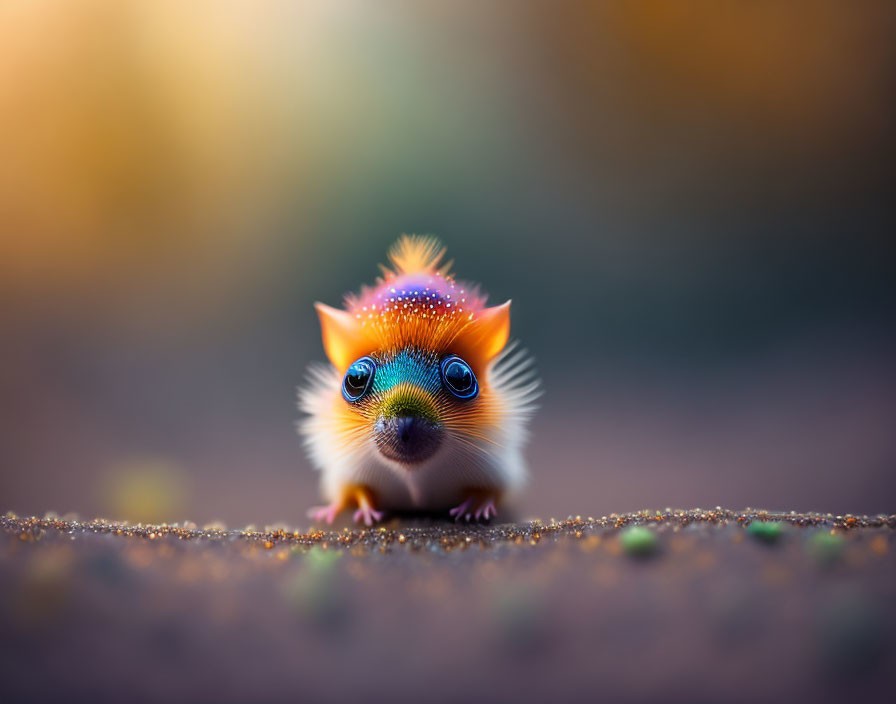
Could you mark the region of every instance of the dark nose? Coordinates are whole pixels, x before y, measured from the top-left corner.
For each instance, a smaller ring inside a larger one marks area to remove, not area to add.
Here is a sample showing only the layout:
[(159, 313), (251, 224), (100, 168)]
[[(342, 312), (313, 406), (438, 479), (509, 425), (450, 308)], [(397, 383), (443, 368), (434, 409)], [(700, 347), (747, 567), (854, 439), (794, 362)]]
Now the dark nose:
[(401, 463), (411, 465), (423, 462), (435, 453), (441, 442), (442, 432), (440, 427), (427, 419), (414, 416), (398, 416), (390, 418), (380, 418), (375, 425), (375, 435), (376, 443), (381, 453), (388, 458)]

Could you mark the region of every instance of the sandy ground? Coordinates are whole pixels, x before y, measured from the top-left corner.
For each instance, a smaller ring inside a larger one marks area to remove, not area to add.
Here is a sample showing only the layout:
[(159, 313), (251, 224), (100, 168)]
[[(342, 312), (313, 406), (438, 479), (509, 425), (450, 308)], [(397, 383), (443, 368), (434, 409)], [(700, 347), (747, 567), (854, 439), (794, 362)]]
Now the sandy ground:
[(896, 686), (896, 567), (895, 516), (860, 517), (711, 510), (649, 513), (489, 526), (462, 526), (424, 521), (394, 522), (373, 530), (297, 531), (281, 526), (235, 532), (219, 526), (136, 526), (57, 519), (0, 518), (0, 701), (234, 701), (546, 701), (593, 700), (624, 701), (889, 700)]

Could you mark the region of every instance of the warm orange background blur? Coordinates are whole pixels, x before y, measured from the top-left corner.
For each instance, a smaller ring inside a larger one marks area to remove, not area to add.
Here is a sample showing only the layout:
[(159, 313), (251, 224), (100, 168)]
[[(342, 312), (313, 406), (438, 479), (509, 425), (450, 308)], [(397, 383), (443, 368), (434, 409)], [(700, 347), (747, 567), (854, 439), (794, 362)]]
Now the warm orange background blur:
[(362, 2), (5, 1), (0, 9), (0, 509), (42, 514), (46, 510), (136, 519), (299, 523), (315, 498), (315, 480), (294, 433), (294, 394), (308, 362), (323, 358), (312, 301), (336, 303), (344, 292), (372, 280), (389, 244), (400, 232), (430, 232), (442, 237), (461, 277), (481, 281), (494, 300), (514, 299), (514, 333), (536, 354), (547, 392), (532, 434), (533, 485), (519, 503), (523, 515), (558, 516), (653, 507), (727, 504), (858, 512), (892, 511), (896, 488), (896, 347), (892, 185), (896, 8), (892, 2), (632, 2), (577, 4)]

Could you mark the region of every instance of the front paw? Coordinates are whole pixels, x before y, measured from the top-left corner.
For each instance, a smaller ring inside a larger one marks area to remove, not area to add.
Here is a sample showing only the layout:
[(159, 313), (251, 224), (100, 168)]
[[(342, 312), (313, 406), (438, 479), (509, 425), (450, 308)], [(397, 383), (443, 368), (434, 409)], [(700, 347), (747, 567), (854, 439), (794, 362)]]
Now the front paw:
[(342, 502), (335, 502), (328, 505), (311, 507), (306, 514), (310, 519), (317, 523), (333, 524), (336, 516), (342, 508)]
[(357, 505), (357, 509), (354, 514), (353, 518), (355, 523), (363, 522), (368, 527), (382, 520), (384, 516), (383, 512), (376, 509), (374, 505), (375, 501), (374, 496), (371, 490), (365, 487), (356, 487), (353, 492), (353, 498)]
[(463, 519), (468, 522), (472, 520), (481, 521), (487, 521), (497, 515), (496, 498), (492, 495), (486, 495), (482, 496), (470, 496), (458, 506), (449, 510), (449, 514), (457, 522)]
[(354, 514), (353, 519), (356, 524), (362, 522), (367, 526), (371, 526), (376, 522), (382, 521), (384, 516), (384, 512), (376, 510), (371, 506), (364, 506), (357, 509)]
[(383, 519), (384, 513), (375, 508), (375, 498), (372, 490), (366, 486), (352, 485), (342, 487), (338, 499), (327, 505), (310, 508), (307, 516), (317, 523), (332, 524), (340, 512), (353, 506), (358, 507), (353, 516), (355, 523), (362, 522), (369, 527)]

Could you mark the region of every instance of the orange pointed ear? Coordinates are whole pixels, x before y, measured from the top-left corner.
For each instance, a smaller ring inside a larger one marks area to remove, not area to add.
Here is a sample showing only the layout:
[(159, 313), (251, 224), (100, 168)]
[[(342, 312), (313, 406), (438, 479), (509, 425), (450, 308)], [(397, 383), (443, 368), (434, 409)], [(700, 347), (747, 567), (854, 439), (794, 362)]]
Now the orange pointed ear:
[(465, 360), (482, 368), (490, 362), (505, 346), (509, 338), (510, 330), (510, 312), (511, 300), (500, 305), (484, 309), (477, 315), (473, 324), (466, 330), (461, 333), (457, 346), (464, 351), (459, 353)]
[(503, 304), (485, 309), (480, 315), (478, 322), (481, 330), (479, 344), (482, 356), (489, 361), (497, 355), (505, 346), (509, 338), (510, 330), (510, 311), (511, 301), (509, 300)]
[(348, 312), (317, 302), (315, 306), (321, 324), (322, 340), (326, 355), (334, 366), (340, 371), (344, 371), (353, 362), (368, 352), (366, 348), (367, 344), (359, 321)]

